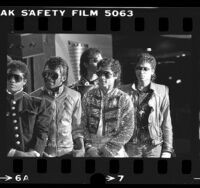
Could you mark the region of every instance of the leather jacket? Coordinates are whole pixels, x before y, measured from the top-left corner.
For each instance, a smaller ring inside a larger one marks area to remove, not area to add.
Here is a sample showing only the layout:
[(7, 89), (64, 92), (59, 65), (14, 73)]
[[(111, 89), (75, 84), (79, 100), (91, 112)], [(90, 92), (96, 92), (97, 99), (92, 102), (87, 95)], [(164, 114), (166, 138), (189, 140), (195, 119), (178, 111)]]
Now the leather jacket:
[(79, 137), (83, 138), (83, 130), (81, 124), (81, 97), (79, 93), (65, 86), (62, 87), (64, 87), (62, 92), (57, 94), (59, 95), (57, 96), (53, 96), (49, 91), (42, 87), (31, 93), (31, 95), (48, 99), (51, 102), (53, 110), (53, 119), (51, 122), (48, 139), (47, 146), (44, 151), (49, 155), (54, 156), (61, 156), (67, 154), (68, 154), (73, 151), (74, 145), (74, 140)]
[[(169, 94), (169, 90), (167, 86), (158, 84), (152, 82), (150, 85), (150, 89), (154, 91), (153, 92), (152, 96), (147, 104), (151, 107), (151, 111), (149, 115), (148, 122), (148, 128), (150, 136), (152, 140), (152, 144), (155, 145), (162, 143), (163, 143), (162, 148), (162, 152), (173, 152), (173, 135), (171, 119), (170, 110)], [(125, 85), (120, 88), (131, 96), (133, 103), (135, 107), (137, 103), (137, 98), (136, 85), (134, 84), (128, 84), (130, 85)], [(131, 142), (135, 143), (136, 145), (137, 141), (137, 138), (136, 131), (135, 131), (131, 140)], [(135, 118), (136, 125), (137, 127), (137, 121)]]

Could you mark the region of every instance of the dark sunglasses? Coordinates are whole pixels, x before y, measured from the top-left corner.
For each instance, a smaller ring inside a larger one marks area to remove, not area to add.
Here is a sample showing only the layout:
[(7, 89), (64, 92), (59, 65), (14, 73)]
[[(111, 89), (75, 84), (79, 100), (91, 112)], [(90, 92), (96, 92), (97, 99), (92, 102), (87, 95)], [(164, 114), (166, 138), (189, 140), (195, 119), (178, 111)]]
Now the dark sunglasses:
[(42, 75), (44, 79), (50, 78), (54, 80), (55, 80), (59, 77), (58, 73), (51, 71), (46, 71), (42, 72)]
[(93, 58), (89, 59), (89, 64), (98, 63), (100, 61), (96, 58)]
[(108, 79), (112, 77), (112, 73), (111, 73), (107, 71), (99, 71), (96, 73), (98, 77), (104, 76)]
[(15, 82), (20, 82), (24, 79), (23, 78), (21, 75), (9, 73), (7, 75), (7, 80), (12, 80), (10, 79), (14, 78)]
[(140, 66), (136, 67), (136, 70), (138, 70), (142, 71), (142, 70), (146, 71), (151, 70), (147, 67), (143, 67)]

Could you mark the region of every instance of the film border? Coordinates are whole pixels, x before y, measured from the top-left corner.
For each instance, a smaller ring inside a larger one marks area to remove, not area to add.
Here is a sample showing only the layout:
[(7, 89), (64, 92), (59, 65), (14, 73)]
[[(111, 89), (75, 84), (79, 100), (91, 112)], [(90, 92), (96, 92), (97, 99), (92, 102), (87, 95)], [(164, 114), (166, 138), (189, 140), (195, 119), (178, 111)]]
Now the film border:
[[(160, 160), (148, 159), (98, 159), (23, 159), (14, 159), (2, 158), (1, 161), (2, 170), (1, 174), (9, 174), (16, 178), (19, 174), (21, 181), (25, 175), (32, 173), (29, 183), (34, 183), (38, 182), (47, 183), (71, 183), (91, 183), (95, 182), (106, 183), (106, 174), (115, 177), (114, 183), (153, 183), (157, 180), (160, 183), (168, 183), (170, 179), (172, 183), (178, 184), (187, 183), (196, 183), (200, 174), (199, 157), (199, 142), (197, 133), (198, 127), (198, 119), (199, 103), (193, 103), (193, 112), (192, 133), (191, 138), (197, 138), (192, 140), (191, 145), (192, 154), (190, 159), (179, 159), (179, 158), (167, 160), (159, 159)], [(117, 32), (125, 34), (129, 32), (135, 33), (139, 32), (146, 33), (171, 34), (169, 33), (188, 34), (192, 34), (192, 57), (193, 69), (199, 73), (199, 67), (198, 63), (200, 59), (198, 45), (200, 41), (199, 34), (200, 29), (198, 9), (188, 8), (170, 10), (170, 16), (167, 8), (162, 8), (158, 10), (147, 12), (144, 10), (135, 10), (135, 15), (133, 18), (111, 17), (107, 18), (103, 16), (93, 17), (22, 17), (18, 16), (14, 17), (0, 17), (1, 23), (3, 23), (1, 34), (1, 61), (6, 62), (7, 33), (70, 33), (113, 34)], [(5, 76), (6, 64), (2, 63), (1, 75), (3, 79), (0, 79), (2, 88), (5, 88)], [(5, 92), (1, 90), (2, 112), (4, 108)], [(198, 85), (199, 76), (194, 76), (193, 81), (194, 86)], [(199, 101), (199, 87), (193, 95)], [(125, 179), (121, 182), (117, 179), (120, 174), (125, 176)], [(0, 122), (5, 122), (5, 118), (2, 114)], [(145, 177), (149, 180), (146, 182), (142, 182)], [(2, 147), (4, 147), (2, 141), (1, 142)], [(5, 135), (2, 135), (2, 140)], [(4, 130), (2, 126), (2, 132)], [(55, 177), (55, 171), (57, 174)]]

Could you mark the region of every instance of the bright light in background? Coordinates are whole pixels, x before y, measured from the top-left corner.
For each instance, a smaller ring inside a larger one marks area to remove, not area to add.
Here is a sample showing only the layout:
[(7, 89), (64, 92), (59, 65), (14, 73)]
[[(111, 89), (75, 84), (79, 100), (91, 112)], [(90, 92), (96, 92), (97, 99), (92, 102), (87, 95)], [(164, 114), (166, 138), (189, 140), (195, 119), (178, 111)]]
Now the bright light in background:
[(172, 80), (172, 76), (169, 76), (168, 79), (171, 80)]
[(152, 51), (152, 48), (147, 48), (147, 51), (150, 52)]
[(185, 53), (181, 53), (183, 54), (176, 55), (177, 58), (184, 57), (187, 55)]
[(176, 80), (176, 84), (180, 84), (182, 81), (183, 80), (180, 79)]

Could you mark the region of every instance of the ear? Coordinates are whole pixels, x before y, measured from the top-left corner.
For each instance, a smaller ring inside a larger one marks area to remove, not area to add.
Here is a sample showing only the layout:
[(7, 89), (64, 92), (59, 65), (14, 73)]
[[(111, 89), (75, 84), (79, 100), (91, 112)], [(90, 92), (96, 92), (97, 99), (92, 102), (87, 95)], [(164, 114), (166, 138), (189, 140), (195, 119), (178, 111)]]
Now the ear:
[(152, 69), (152, 75), (155, 74), (155, 69)]
[(24, 87), (27, 83), (27, 79), (24, 79), (23, 81), (23, 85)]
[(117, 73), (116, 75), (112, 77), (116, 80), (118, 79), (118, 74)]
[(117, 73), (112, 77), (117, 78), (118, 78), (119, 74)]
[(66, 81), (66, 75), (63, 75), (62, 78), (62, 82)]

